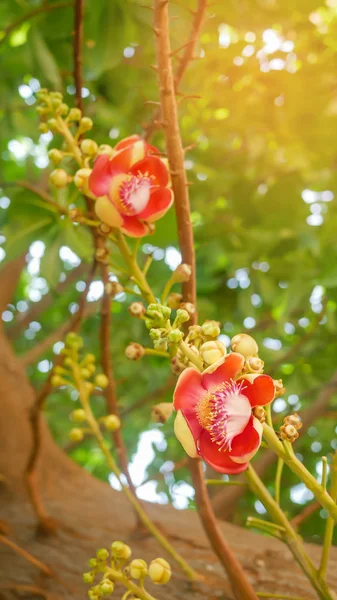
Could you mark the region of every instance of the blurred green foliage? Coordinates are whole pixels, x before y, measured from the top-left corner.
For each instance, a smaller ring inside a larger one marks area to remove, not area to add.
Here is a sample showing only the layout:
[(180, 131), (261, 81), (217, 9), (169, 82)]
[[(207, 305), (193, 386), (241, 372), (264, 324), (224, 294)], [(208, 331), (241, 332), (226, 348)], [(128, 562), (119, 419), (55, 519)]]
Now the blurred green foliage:
[[(183, 144), (196, 144), (186, 155), (197, 254), (199, 317), (220, 320), (225, 341), (243, 329), (253, 333), (260, 346), (267, 373), (277, 361), (274, 377), (282, 377), (288, 392), (274, 404), (276, 421), (281, 421), (284, 414), (311, 406), (336, 369), (337, 244), (337, 137), (337, 92), (336, 77), (337, 1), (234, 0), (209, 6), (195, 61), (190, 64), (181, 86), (183, 93), (201, 95), (201, 99), (185, 99), (179, 107)], [(61, 90), (70, 106), (74, 99), (72, 64), (73, 11), (71, 6), (49, 10), (22, 22), (4, 39), (6, 28), (43, 4), (38, 0), (3, 0), (0, 4), (0, 55), (2, 76), (0, 81), (1, 193), (2, 260), (8, 260), (31, 247), (28, 269), (23, 274), (14, 300), (3, 317), (10, 328), (20, 316), (49, 291), (54, 294), (52, 305), (15, 339), (16, 351), (22, 355), (69, 319), (84, 283), (72, 284), (61, 296), (55, 293), (56, 284), (78, 263), (69, 252), (59, 252), (61, 247), (70, 248), (81, 261), (89, 262), (92, 251), (89, 233), (62, 220), (34, 194), (13, 184), (22, 179), (46, 186), (48, 166), (46, 149), (51, 137), (39, 134), (34, 94), (40, 86)], [(159, 100), (155, 73), (149, 66), (155, 62), (151, 12), (140, 2), (86, 0), (83, 55), (85, 113), (95, 120), (92, 135), (98, 143), (112, 143), (132, 133), (142, 133), (142, 126), (152, 117), (153, 106), (145, 101)], [(160, 394), (171, 369), (162, 359), (147, 358), (136, 364), (124, 359), (124, 347), (132, 340), (148, 345), (147, 333), (139, 321), (129, 318), (126, 300), (113, 303), (112, 351), (121, 412), (143, 398), (142, 406), (126, 414), (122, 428), (131, 458), (135, 455), (141, 434), (154, 428), (149, 419), (151, 403), (171, 399), (171, 391)], [(320, 457), (337, 449), (336, 396), (332, 397), (331, 406), (295, 445), (311, 472), (318, 473)], [(149, 278), (158, 293), (171, 272), (168, 264), (176, 258), (177, 236), (173, 209), (157, 226), (155, 234), (144, 243), (143, 255), (156, 248)], [(69, 412), (75, 404), (67, 392), (52, 393), (45, 410), (54, 436), (61, 446), (68, 446)], [(180, 461), (184, 455), (168, 423), (163, 429), (167, 444), (152, 442), (154, 457), (146, 472), (151, 477), (168, 461)], [(185, 44), (190, 31), (192, 1), (172, 3), (172, 48)], [(100, 478), (109, 476), (102, 457), (90, 439), (70, 451), (71, 457)], [(290, 517), (298, 513), (311, 496), (299, 493), (294, 476), (285, 470), (281, 501)], [(182, 498), (190, 475), (184, 468), (156, 484), (162, 499)], [(81, 327), (87, 348), (98, 355), (99, 316), (96, 312)], [(324, 511), (318, 511), (300, 529), (306, 540), (321, 541)], [(37, 388), (45, 379), (52, 351), (44, 353), (27, 372)], [(247, 515), (261, 509), (248, 493), (239, 505), (234, 519), (242, 524)], [(66, 206), (76, 201), (76, 191), (70, 186), (68, 195), (63, 191), (56, 193), (57, 200)], [(105, 412), (101, 395), (94, 400), (97, 414)], [(163, 150), (163, 134), (159, 130), (152, 139)], [(264, 478), (272, 488), (274, 468)], [(299, 342), (299, 350), (288, 358), (288, 352)]]

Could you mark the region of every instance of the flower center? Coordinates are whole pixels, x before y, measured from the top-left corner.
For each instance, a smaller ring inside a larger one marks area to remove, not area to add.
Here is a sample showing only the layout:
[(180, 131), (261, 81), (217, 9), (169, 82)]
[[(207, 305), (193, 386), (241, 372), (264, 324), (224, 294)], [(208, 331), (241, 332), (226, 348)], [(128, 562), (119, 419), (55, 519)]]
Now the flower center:
[(196, 414), (200, 425), (210, 433), (211, 440), (219, 446), (219, 451), (231, 451), (231, 446), (233, 438), (244, 430), (248, 422), (251, 415), (251, 407), (248, 398), (242, 394), (243, 386), (243, 382), (237, 383), (232, 380), (215, 387), (206, 392), (199, 402), (196, 408)]
[(118, 202), (120, 205), (121, 211), (125, 214), (131, 216), (138, 214), (145, 208), (149, 201), (151, 181), (150, 177), (141, 174), (136, 176), (132, 175), (128, 176), (121, 184), (118, 190)]

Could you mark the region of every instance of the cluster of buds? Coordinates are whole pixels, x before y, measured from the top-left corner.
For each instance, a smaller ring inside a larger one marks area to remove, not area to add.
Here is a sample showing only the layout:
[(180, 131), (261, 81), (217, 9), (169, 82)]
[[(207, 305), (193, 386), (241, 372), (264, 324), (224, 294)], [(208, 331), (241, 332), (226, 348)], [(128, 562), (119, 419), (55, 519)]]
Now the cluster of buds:
[(294, 415), (289, 415), (284, 418), (283, 424), (280, 428), (280, 439), (293, 443), (299, 436), (298, 432), (302, 426), (302, 421), (300, 417), (297, 413), (292, 414)]
[[(169, 564), (165, 559), (161, 558), (154, 559), (149, 565), (141, 558), (130, 560), (132, 552), (129, 546), (120, 541), (116, 541), (111, 544), (110, 552), (104, 548), (99, 549), (96, 554), (96, 557), (89, 560), (90, 571), (83, 573), (83, 581), (91, 586), (88, 594), (89, 600), (98, 600), (103, 597), (110, 596), (114, 591), (116, 582), (120, 582), (125, 587), (129, 590), (129, 582), (133, 582), (137, 587), (139, 584), (139, 592), (144, 591), (144, 581), (147, 576), (155, 585), (167, 584), (171, 577), (171, 568)], [(100, 580), (96, 585), (95, 581), (99, 576)], [(135, 595), (133, 600), (138, 600)], [(125, 595), (130, 596), (130, 592)]]
[(264, 362), (258, 355), (259, 349), (257, 344), (253, 337), (245, 333), (241, 333), (234, 336), (231, 341), (231, 347), (232, 351), (239, 353), (245, 357), (245, 363), (243, 371), (248, 374), (262, 374), (264, 369)]
[(280, 397), (285, 393), (286, 389), (283, 385), (283, 383), (282, 379), (277, 379), (279, 380), (274, 380), (275, 394), (275, 398), (276, 398)]

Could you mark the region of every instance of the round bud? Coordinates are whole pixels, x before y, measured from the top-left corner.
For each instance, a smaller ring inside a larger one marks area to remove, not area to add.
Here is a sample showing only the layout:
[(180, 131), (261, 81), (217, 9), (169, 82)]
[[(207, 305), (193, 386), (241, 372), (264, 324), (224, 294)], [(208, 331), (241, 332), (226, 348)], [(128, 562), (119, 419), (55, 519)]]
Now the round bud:
[(264, 361), (258, 357), (254, 356), (253, 357), (249, 357), (246, 359), (246, 363), (247, 371), (250, 373), (262, 373), (264, 368)]
[(71, 108), (68, 117), (68, 121), (80, 121), (82, 114), (81, 110), (77, 108)]
[(220, 329), (219, 325), (216, 321), (210, 320), (205, 322), (204, 322), (202, 326), (201, 325), (202, 333), (206, 336), (215, 339), (220, 335)]
[(59, 164), (62, 160), (63, 158), (63, 154), (59, 150), (54, 148), (49, 151), (48, 154), (49, 159), (55, 164)]
[(93, 127), (93, 123), (92, 119), (87, 117), (83, 117), (80, 121), (79, 127), (82, 132), (88, 131)]
[(148, 572), (147, 563), (142, 559), (134, 559), (129, 565), (129, 572), (132, 578), (137, 580), (146, 577), (146, 576)]
[(179, 343), (183, 338), (183, 332), (178, 329), (173, 329), (168, 333), (167, 337), (168, 341), (172, 343)]
[(58, 188), (62, 188), (66, 186), (67, 185), (69, 181), (69, 177), (67, 173), (64, 169), (56, 169), (50, 173), (49, 180), (52, 185)]
[(190, 278), (192, 273), (192, 269), (191, 268), (188, 264), (182, 263), (176, 268), (176, 269), (173, 274), (172, 278), (173, 278), (175, 282), (179, 283), (188, 282)]
[(61, 105), (61, 99), (57, 97), (58, 98), (52, 98), (52, 103), (51, 101), (52, 106), (54, 109), (58, 109)]
[(293, 425), (284, 423), (281, 427), (280, 430), (280, 438), (291, 443), (293, 443), (299, 436), (299, 434), (297, 430)]
[(130, 557), (132, 553), (131, 548), (127, 545), (120, 541), (116, 541), (112, 543), (111, 548), (111, 552), (114, 558), (122, 559), (127, 561)]
[(253, 356), (258, 356), (258, 346), (256, 342), (250, 335), (244, 333), (240, 333), (233, 337), (231, 341), (231, 349), (235, 352), (242, 354), (244, 357)]
[(158, 584), (167, 584), (171, 577), (171, 568), (169, 563), (165, 559), (161, 558), (157, 558), (150, 563), (149, 570), (149, 576), (153, 583)]
[(81, 368), (80, 373), (82, 377), (82, 378), (86, 379), (90, 378), (91, 374), (90, 370), (86, 368)]
[(49, 119), (47, 122), (49, 128), (52, 133), (56, 133), (59, 131), (58, 124), (55, 118), (51, 118), (53, 119)]
[(103, 144), (104, 145), (100, 145), (98, 149), (98, 153), (99, 155), (104, 154), (106, 154), (110, 156), (113, 156), (115, 153), (114, 149), (109, 145)]
[(49, 129), (48, 125), (46, 123), (42, 122), (41, 124), (40, 122), (39, 129), (38, 127), (39, 131), (39, 132), (43, 134), (48, 133)]
[(253, 415), (262, 423), (264, 423), (266, 420), (266, 413), (265, 409), (261, 406), (255, 406), (253, 409)]
[(69, 357), (67, 357), (65, 358), (63, 363), (65, 367), (72, 367), (73, 365), (73, 360)]
[(85, 359), (87, 362), (91, 362), (91, 363), (96, 361), (96, 358), (94, 354), (92, 353), (87, 353), (85, 357)]
[(63, 97), (63, 94), (61, 92), (57, 91), (51, 91), (49, 95), (52, 100), (57, 99), (61, 101), (62, 101)]
[(81, 149), (83, 153), (84, 154), (88, 156), (93, 156), (97, 154), (98, 146), (96, 142), (94, 140), (90, 139), (86, 139), (81, 142)]
[(89, 590), (88, 592), (88, 596), (89, 600), (99, 600), (99, 595), (96, 594), (93, 590)]
[(97, 559), (101, 561), (106, 561), (109, 557), (109, 553), (107, 549), (103, 548), (97, 550), (96, 555)]
[(91, 568), (96, 568), (97, 566), (97, 559), (95, 558), (90, 558), (88, 562), (88, 566)]
[(180, 308), (186, 311), (191, 316), (196, 313), (196, 309), (194, 304), (189, 302), (183, 302), (180, 304)]
[(217, 341), (209, 341), (204, 343), (200, 348), (200, 354), (202, 358), (207, 365), (211, 365), (217, 362), (226, 355), (226, 349), (224, 345), (220, 341), (216, 340)]
[(286, 390), (284, 386), (283, 387), (283, 383), (282, 379), (276, 380), (274, 378), (273, 383), (274, 381), (275, 393), (275, 398), (277, 398), (283, 395)]
[(91, 173), (91, 169), (89, 168), (82, 168), (77, 171), (74, 176), (73, 180), (75, 185), (79, 190), (83, 190), (87, 189), (88, 184), (88, 180)]
[(106, 429), (113, 432), (118, 430), (121, 426), (121, 422), (118, 416), (114, 414), (110, 414), (104, 418), (104, 425)]
[(86, 421), (86, 415), (84, 410), (82, 409), (77, 409), (71, 412), (71, 418), (74, 422), (78, 423), (82, 423)]
[(132, 342), (126, 347), (125, 352), (125, 356), (130, 360), (140, 360), (144, 354), (145, 350), (143, 346), (137, 343), (133, 342)]
[(284, 419), (284, 423), (290, 425), (292, 425), (297, 430), (301, 429), (302, 425), (303, 425), (301, 417), (296, 413), (294, 413), (294, 414), (286, 416)]
[(69, 332), (66, 337), (66, 344), (70, 347), (78, 347), (78, 348), (82, 347), (83, 343), (83, 341), (81, 337), (79, 336), (74, 332)]
[(160, 403), (152, 408), (151, 413), (151, 417), (153, 422), (160, 423), (164, 423), (169, 419), (172, 414), (173, 410), (173, 404), (170, 402), (162, 402), (164, 403)]
[(87, 584), (89, 584), (93, 583), (95, 577), (95, 573), (91, 572), (85, 572), (83, 575), (83, 582)]
[(177, 310), (176, 317), (176, 323), (180, 325), (181, 324), (185, 322), (189, 321), (190, 317), (189, 313), (185, 310), (180, 308), (180, 309)]
[(83, 440), (84, 436), (83, 431), (79, 428), (73, 428), (69, 433), (69, 437), (72, 442), (79, 442)]
[(179, 308), (183, 298), (182, 294), (173, 292), (168, 296), (167, 300), (167, 304), (170, 308), (175, 310)]
[(202, 335), (202, 331), (201, 326), (197, 325), (190, 325), (188, 329), (188, 339), (191, 341), (198, 340), (196, 339), (201, 339)]
[(61, 105), (59, 107), (58, 111), (60, 115), (65, 116), (68, 114), (69, 110), (69, 108), (67, 104), (65, 103), (61, 103)]
[(57, 387), (61, 386), (63, 383), (63, 382), (62, 378), (58, 375), (53, 375), (51, 378), (51, 382), (52, 386)]
[(114, 297), (118, 294), (122, 293), (124, 290), (123, 286), (118, 282), (114, 281), (109, 281), (105, 286), (105, 293), (111, 295), (109, 296)]
[(128, 308), (129, 313), (134, 317), (139, 318), (143, 317), (146, 312), (146, 309), (144, 305), (140, 302), (133, 302)]
[(100, 387), (100, 388), (104, 389), (108, 386), (109, 382), (109, 381), (108, 377), (105, 374), (101, 373), (103, 374), (98, 374), (95, 378), (94, 384), (95, 382), (96, 387)]
[(113, 582), (109, 580), (106, 580), (102, 582), (99, 587), (100, 593), (104, 596), (106, 596), (112, 594), (114, 590), (114, 584)]

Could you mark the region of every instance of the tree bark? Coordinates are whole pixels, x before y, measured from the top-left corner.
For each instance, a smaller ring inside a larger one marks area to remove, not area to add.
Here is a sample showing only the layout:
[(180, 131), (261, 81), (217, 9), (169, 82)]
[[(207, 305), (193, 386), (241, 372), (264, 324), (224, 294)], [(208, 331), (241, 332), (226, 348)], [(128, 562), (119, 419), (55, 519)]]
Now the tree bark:
[[(15, 553), (6, 545), (0, 544), (0, 599), (13, 600), (19, 596), (17, 591), (4, 590), (3, 585), (13, 583), (27, 590), (26, 596), (32, 600), (39, 597), (32, 590), (37, 587), (46, 590), (56, 599), (84, 600), (87, 587), (83, 584), (81, 575), (87, 568), (87, 562), (99, 547), (108, 547), (113, 540), (122, 539), (132, 547), (134, 556), (149, 560), (163, 554), (156, 541), (135, 528), (135, 518), (123, 495), (113, 490), (105, 483), (94, 478), (69, 459), (55, 444), (44, 422), (42, 430), (42, 446), (38, 464), (39, 487), (48, 513), (60, 522), (56, 536), (42, 537), (37, 536), (36, 519), (27, 498), (23, 476), (32, 441), (28, 415), (34, 400), (34, 395), (19, 360), (15, 357), (7, 340), (0, 336), (0, 472), (3, 477), (0, 487), (0, 520), (8, 525), (10, 538), (57, 573), (58, 578), (41, 574), (37, 568)], [(177, 511), (168, 506), (148, 505), (150, 516), (163, 528), (179, 550), (204, 577), (201, 583), (188, 583), (173, 564), (174, 574), (168, 586), (148, 586), (149, 590), (158, 600), (187, 598), (195, 600), (215, 599), (233, 600), (229, 584), (201, 529), (197, 515), (192, 511)], [(286, 547), (277, 541), (228, 524), (223, 524), (224, 534), (238, 556), (256, 590), (265, 592), (282, 593), (314, 599), (315, 595), (306, 579), (293, 560)], [(316, 546), (308, 546), (309, 554), (317, 564), (321, 550)], [(337, 574), (332, 568), (329, 581), (333, 587), (337, 588)], [(122, 597), (121, 590), (116, 585), (115, 599)], [(337, 551), (333, 548), (331, 564), (337, 559)]]

